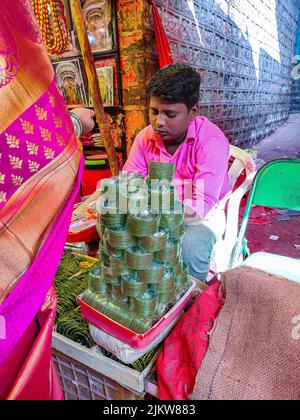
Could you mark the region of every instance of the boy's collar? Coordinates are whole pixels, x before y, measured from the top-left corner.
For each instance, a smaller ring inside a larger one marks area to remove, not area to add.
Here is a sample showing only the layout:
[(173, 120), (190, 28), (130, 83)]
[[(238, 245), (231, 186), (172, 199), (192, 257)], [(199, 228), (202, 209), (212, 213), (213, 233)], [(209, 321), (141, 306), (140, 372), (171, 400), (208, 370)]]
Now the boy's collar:
[[(193, 143), (195, 141), (196, 137), (196, 127), (195, 120), (194, 120), (190, 122), (186, 137), (184, 141), (185, 142), (189, 143)], [(160, 137), (156, 134), (156, 132), (152, 129), (153, 131), (151, 136), (150, 139), (151, 140), (157, 143), (163, 143), (163, 142)]]

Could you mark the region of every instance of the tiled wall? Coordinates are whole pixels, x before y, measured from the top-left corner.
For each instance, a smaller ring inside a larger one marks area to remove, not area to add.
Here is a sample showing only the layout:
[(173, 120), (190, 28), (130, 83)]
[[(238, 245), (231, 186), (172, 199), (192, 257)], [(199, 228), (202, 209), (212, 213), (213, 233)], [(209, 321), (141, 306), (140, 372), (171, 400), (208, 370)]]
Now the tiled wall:
[(197, 69), (202, 76), (201, 97), (201, 112), (221, 127), (233, 144), (242, 145), (251, 145), (272, 132), (288, 118), (290, 108), (292, 79), (291, 74), (297, 28), (298, 10), (295, 0), (156, 0), (166, 30), (169, 37), (172, 51), (176, 61), (189, 63)]
[(292, 85), (292, 92), (291, 109), (291, 113), (300, 113), (300, 10), (299, 12), (298, 29), (296, 41), (296, 45), (294, 61), (294, 67), (292, 73), (293, 84)]

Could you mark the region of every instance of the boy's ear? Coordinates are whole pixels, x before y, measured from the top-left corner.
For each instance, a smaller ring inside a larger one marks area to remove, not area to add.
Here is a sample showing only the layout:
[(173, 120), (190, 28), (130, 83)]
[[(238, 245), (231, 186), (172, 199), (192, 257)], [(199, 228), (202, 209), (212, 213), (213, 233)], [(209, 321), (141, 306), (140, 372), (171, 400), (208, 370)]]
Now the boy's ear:
[(198, 103), (194, 105), (191, 110), (191, 120), (195, 120), (198, 115), (199, 117), (199, 105)]

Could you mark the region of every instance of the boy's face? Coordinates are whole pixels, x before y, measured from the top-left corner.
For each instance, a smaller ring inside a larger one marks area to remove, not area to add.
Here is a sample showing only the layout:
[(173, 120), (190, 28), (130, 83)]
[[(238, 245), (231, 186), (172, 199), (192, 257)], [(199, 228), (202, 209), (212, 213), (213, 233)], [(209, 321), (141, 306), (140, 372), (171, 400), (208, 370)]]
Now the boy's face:
[(188, 128), (190, 121), (196, 117), (198, 108), (196, 104), (191, 111), (188, 111), (187, 107), (184, 103), (169, 104), (161, 102), (160, 97), (151, 97), (150, 102), (150, 114), (149, 112), (150, 122), (152, 127), (160, 138), (165, 142), (172, 142), (178, 139), (185, 134)]

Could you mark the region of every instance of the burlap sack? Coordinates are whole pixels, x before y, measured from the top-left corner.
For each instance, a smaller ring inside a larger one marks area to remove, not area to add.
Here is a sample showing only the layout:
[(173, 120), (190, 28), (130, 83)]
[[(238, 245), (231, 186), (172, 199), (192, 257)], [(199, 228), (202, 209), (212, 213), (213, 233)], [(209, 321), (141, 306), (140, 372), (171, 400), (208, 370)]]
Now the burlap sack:
[(243, 267), (230, 271), (223, 276), (223, 281), (226, 291), (226, 302), (221, 311), (211, 338), (209, 348), (197, 376), (195, 386), (190, 399), (197, 400), (300, 400), (300, 285), (283, 278), (278, 277), (250, 268)]

